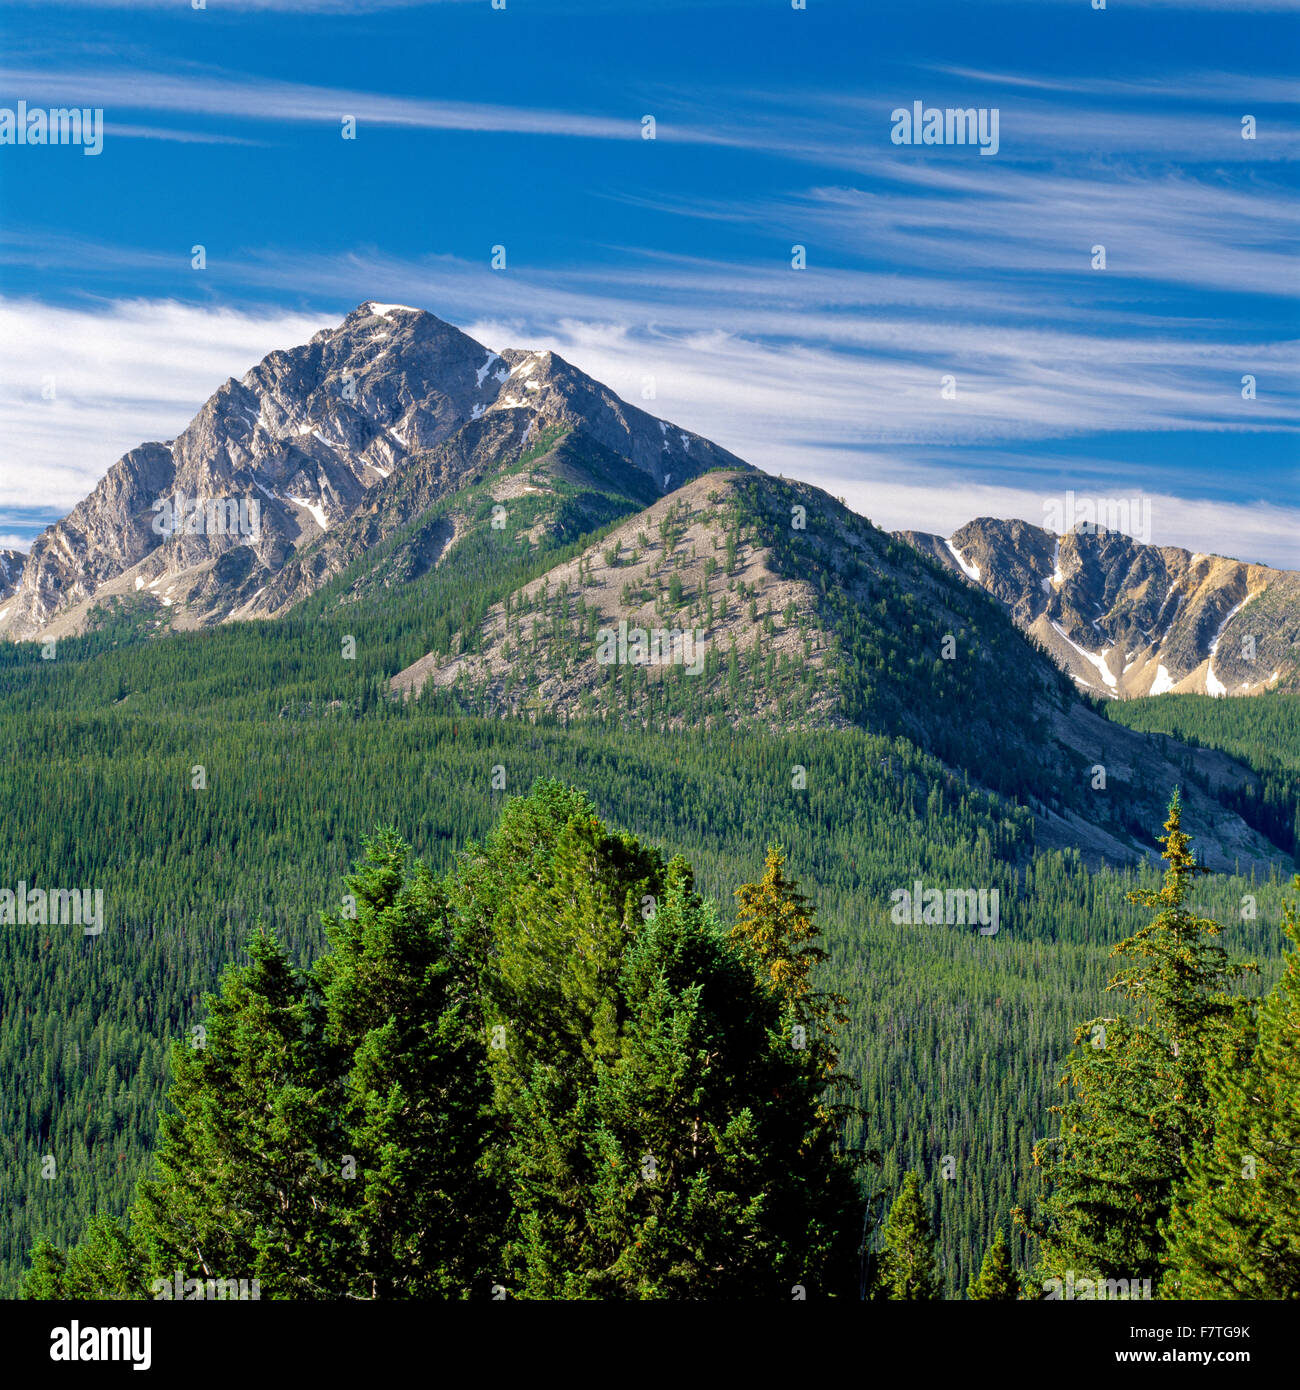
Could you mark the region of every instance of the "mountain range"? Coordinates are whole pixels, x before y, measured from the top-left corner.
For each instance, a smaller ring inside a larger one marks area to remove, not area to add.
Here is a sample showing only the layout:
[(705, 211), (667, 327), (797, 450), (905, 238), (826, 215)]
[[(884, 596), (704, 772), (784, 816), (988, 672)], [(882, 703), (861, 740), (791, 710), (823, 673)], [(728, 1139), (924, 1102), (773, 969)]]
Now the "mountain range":
[[(546, 430), (561, 429), (574, 448), (605, 451), (605, 470), (635, 480), (630, 496), (646, 503), (712, 468), (748, 466), (712, 442), (630, 405), (552, 352), (492, 351), (428, 312), (369, 301), (303, 346), (272, 353), (240, 379), (225, 382), (175, 440), (141, 444), (115, 463), (89, 497), (34, 541), (31, 552), (0, 551), (0, 637), (20, 640), (84, 632), (104, 602), (139, 596), (155, 632), (282, 614), (441, 498), (515, 462)], [(916, 530), (898, 536), (993, 595), (1082, 688), (1104, 699), (1171, 692), (1241, 695), (1300, 688), (1300, 573), (1175, 548), (1145, 545), (1120, 532), (1084, 526), (1059, 536), (1023, 521), (978, 518), (947, 538)], [(459, 538), (454, 518), (422, 541), (428, 563)], [(226, 505), (225, 525), (213, 526), (212, 502)]]
[(1084, 523), (1061, 537), (1019, 520), (979, 518), (947, 538), (920, 532), (901, 533), (909, 542), (1004, 602), (1021, 628), (1035, 638), (1084, 689), (1105, 698), (1181, 693), (1249, 695), (1272, 689), (1300, 690), (1300, 573), (1177, 548), (1143, 545), (1123, 533)]
[(1297, 574), (1138, 542), (1110, 531), (1053, 535), (1020, 521), (975, 520), (948, 539), (916, 531), (890, 535), (816, 487), (764, 474), (705, 438), (634, 407), (551, 352), (492, 351), (429, 313), (369, 301), (301, 347), (272, 353), (240, 379), (225, 382), (175, 440), (143, 444), (120, 459), (86, 500), (38, 538), (24, 563), (0, 555), (0, 638), (63, 638), (112, 626), (135, 637), (363, 605), (405, 605), (405, 655), (388, 666), (388, 693), (482, 714), (597, 720), (639, 729), (764, 727), (773, 732), (857, 727), (916, 745), (941, 761), (950, 797), (973, 785), (1029, 807), (1040, 846), (1076, 847), (1089, 862), (1125, 862), (1151, 854), (1150, 831), (1173, 783), (1188, 783), (1187, 821), (1214, 866), (1281, 864), (1287, 856), (1236, 812), (1260, 788), (1257, 773), (1224, 753), (1154, 738), (1107, 719), (1085, 695), (1124, 696), (1163, 690), (1251, 693), (1296, 688)]

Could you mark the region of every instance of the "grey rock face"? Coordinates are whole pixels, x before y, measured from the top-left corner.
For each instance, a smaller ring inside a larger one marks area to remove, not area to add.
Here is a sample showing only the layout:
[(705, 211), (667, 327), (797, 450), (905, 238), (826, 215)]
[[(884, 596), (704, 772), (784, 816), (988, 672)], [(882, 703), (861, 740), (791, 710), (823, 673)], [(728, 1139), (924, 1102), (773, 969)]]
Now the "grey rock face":
[(13, 594), (20, 580), (27, 557), (23, 552), (10, 549), (0, 549), (0, 604)]
[[(74, 512), (38, 537), (0, 620), (0, 635), (16, 639), (81, 631), (97, 601), (136, 594), (157, 605), (157, 626), (184, 627), (280, 612), (324, 583), (356, 554), (357, 536), (387, 534), (472, 470), (512, 457), (550, 425), (579, 426), (665, 490), (715, 465), (745, 466), (714, 444), (631, 406), (554, 354), (508, 350), (498, 355), (430, 313), (370, 301), (302, 346), (272, 353), (239, 379), (222, 384), (175, 441), (142, 445), (122, 458)], [(336, 546), (327, 539), (343, 522), (373, 514), (373, 524), (351, 527), (348, 543)]]
[(1022, 521), (980, 518), (955, 531), (949, 540), (925, 533), (903, 532), (899, 536), (1006, 603), (1018, 625), (1041, 642), (1081, 687), (1101, 696), (1119, 698), (1168, 692), (1246, 695), (1273, 689), (1300, 690), (1300, 573), (1175, 548), (1150, 546), (1106, 528), (1079, 528), (1061, 537)]
[(611, 391), (551, 352), (531, 353), (508, 349), (501, 357), (509, 372), (501, 380), (501, 390), (490, 410), (527, 409), (535, 412), (542, 426), (555, 425), (579, 426), (605, 447), (629, 460), (636, 468), (652, 477), (665, 492), (711, 468), (744, 466), (738, 458), (708, 440), (655, 417), (621, 400)]

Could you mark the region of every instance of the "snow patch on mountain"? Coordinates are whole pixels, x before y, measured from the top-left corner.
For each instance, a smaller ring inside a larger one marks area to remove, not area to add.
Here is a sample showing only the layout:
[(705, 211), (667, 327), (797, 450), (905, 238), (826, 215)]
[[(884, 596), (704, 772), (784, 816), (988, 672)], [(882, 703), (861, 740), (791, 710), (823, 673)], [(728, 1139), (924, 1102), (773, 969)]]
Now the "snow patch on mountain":
[(1060, 566), (1060, 538), (1056, 538), (1053, 557), (1054, 571), (1050, 580), (1050, 587), (1059, 587), (1066, 580)]
[(482, 367), (476, 370), (477, 384), (480, 389), (482, 388), (485, 380), (495, 362), (499, 360), (499, 354), (489, 350), (486, 362)]
[(289, 495), (288, 499), (309, 512), (320, 528), (324, 531), (329, 529), (329, 520), (323, 508), (318, 504), (312, 503), (306, 498)]
[(945, 545), (963, 572), (967, 577), (976, 582), (980, 580), (980, 567), (976, 564), (968, 563), (954, 545), (951, 539), (946, 539)]
[(1250, 593), (1228, 613), (1221, 623), (1209, 645), (1209, 654), (1212, 658), (1217, 651), (1223, 633), (1230, 622), (1256, 595)]
[(1163, 664), (1159, 664), (1157, 670), (1156, 676), (1147, 694), (1157, 695), (1171, 691), (1175, 682)]
[(1117, 682), (1115, 677), (1110, 671), (1106, 663), (1105, 658), (1113, 648), (1107, 649), (1099, 655), (1087, 651), (1072, 641), (1057, 622), (1049, 620), (1053, 629), (1073, 650), (1097, 669), (1102, 679), (1111, 690), (1117, 689)]

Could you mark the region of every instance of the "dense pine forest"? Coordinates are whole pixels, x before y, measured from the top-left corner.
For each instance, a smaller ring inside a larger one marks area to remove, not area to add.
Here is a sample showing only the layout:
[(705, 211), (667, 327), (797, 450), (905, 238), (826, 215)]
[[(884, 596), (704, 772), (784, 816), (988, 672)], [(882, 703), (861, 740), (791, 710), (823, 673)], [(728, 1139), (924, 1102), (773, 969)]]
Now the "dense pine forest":
[[(929, 1128), (952, 1152), (926, 1152), (894, 1184), (880, 1151), (852, 1137), (878, 1125), (880, 1093), (859, 1083), (838, 1045), (861, 1011), (825, 982), (815, 909), (771, 846), (758, 880), (741, 886), (730, 923), (698, 891), (690, 863), (605, 826), (584, 794), (540, 779), (526, 798), (510, 798), (483, 843), (471, 842), (444, 876), (433, 875), (394, 830), (370, 839), (334, 910), (321, 915), (327, 950), (304, 971), (264, 925), (171, 1056), (171, 1082), (155, 1155), (124, 1222), (101, 1210), (68, 1251), (40, 1237), (22, 1288), (29, 1299), (195, 1297), (251, 1284), (258, 1297), (943, 1298), (954, 1269), (934, 1238), (931, 1207), (998, 1171), (998, 1146), (984, 1134)], [(1036, 1217), (1007, 1210), (1035, 1248), (1029, 1274), (1014, 1267), (1003, 1212), (994, 1210), (983, 1260), (969, 1268), (968, 1298), (1152, 1297), (1296, 1297), (1294, 1147), (1300, 984), (1298, 952), (1264, 1006), (1224, 986), (1257, 966), (1232, 960), (1215, 939), (1223, 929), (1188, 906), (1199, 875), (1174, 797), (1162, 839), (1167, 873), (1129, 896), (1150, 917), (1112, 953), (1136, 963), (1111, 977), (1127, 1007), (1077, 1027), (1059, 1133), (1034, 1145)], [(1282, 916), (1291, 946), (1300, 948), (1295, 899)], [(900, 1098), (926, 1097), (919, 1078)], [(885, 1221), (876, 1210), (897, 1189)]]
[[(197, 1268), (178, 1229), (238, 1209), (248, 1222), (222, 1224), (221, 1276), (260, 1278), (267, 1296), (491, 1296), (733, 1296), (1002, 1296), (1071, 1268), (1121, 1279), (1127, 1253), (1076, 1227), (1068, 1178), (1090, 1155), (1048, 1161), (1066, 1067), (1085, 1111), (1098, 1090), (1077, 1060), (1078, 1029), (1105, 1012), (1130, 1019), (1142, 1066), (1164, 1087), (1152, 1050), (1167, 1023), (1141, 988), (1108, 992), (1114, 948), (1169, 912), (1221, 924), (1224, 948), (1259, 970), (1223, 980), (1208, 964), (1197, 988), (1217, 999), (1196, 1047), (1207, 1089), (1169, 1123), (1153, 1200), (1191, 1253), (1217, 1211), (1215, 1116), (1249, 1127), (1218, 1058), (1259, 1059), (1280, 1105), (1295, 1094), (1293, 965), (1283, 969), (1290, 873), (1182, 874), (1178, 903), (1156, 902), (1168, 865), (1089, 866), (1075, 850), (1040, 846), (1031, 799), (1087, 809), (1079, 791), (1045, 789), (1009, 742), (1001, 758), (981, 722), (956, 718), (942, 668), (916, 666), (906, 639), (930, 620), (879, 579), (877, 622), (843, 637), (845, 690), (859, 727), (785, 730), (688, 716), (678, 729), (620, 719), (559, 720), (540, 707), (517, 719), (443, 700), (395, 701), (390, 676), (431, 649), (450, 650), (497, 603), (644, 503), (590, 482), (563, 485), (535, 544), (493, 534), (486, 519), (437, 571), (419, 572), (417, 525), (281, 620), (148, 639), (147, 611), (121, 603), (84, 638), (0, 648), (0, 885), (104, 889), (105, 931), (11, 923), (0, 938), (0, 1138), (5, 1150), (2, 1292), (72, 1297), (112, 1270), (116, 1291), (138, 1293), (159, 1270)], [(1266, 792), (1241, 814), (1293, 854), (1296, 696), (1212, 702), (1195, 719), (1167, 697), (1110, 708), (1110, 718), (1231, 751), (1263, 774)], [(285, 1109), (276, 1142), (298, 1224), (270, 1251), (238, 1174), (181, 1201), (218, 1139), (199, 1122), (207, 1102), (231, 1107), (244, 1157), (269, 1151), (251, 1110), (266, 1100)], [(999, 892), (999, 930), (894, 919), (892, 895), (916, 884)], [(595, 918), (561, 910), (575, 817), (610, 864)], [(800, 698), (800, 675), (757, 660), (719, 683), (728, 709)], [(988, 641), (1014, 651), (1019, 638), (996, 604), (934, 569), (935, 581)], [(400, 1096), (428, 1082), (452, 1114), (478, 1117), (460, 1131), (396, 1129)], [(437, 1183), (416, 1182), (412, 1154), (432, 1154), (464, 1201), (440, 1208)], [(537, 935), (583, 962), (549, 985), (536, 966)], [(1134, 1276), (1164, 1278), (1162, 1235), (1149, 1231)], [(655, 1132), (640, 1129), (630, 1093), (656, 1096)], [(721, 1038), (749, 1070), (701, 1063)], [(691, 1163), (685, 1163), (669, 1115), (690, 1115)], [(535, 864), (511, 828), (538, 820)], [(545, 903), (518, 875), (544, 861)], [(1015, 725), (1021, 695), (1008, 687), (1000, 736)], [(774, 887), (767, 848), (780, 844), (785, 864)], [(903, 721), (936, 734), (932, 748), (903, 733)], [(1130, 827), (1155, 851), (1158, 821)], [(671, 1179), (638, 1178), (647, 1154)], [(761, 493), (734, 533), (761, 521)], [(775, 927), (744, 914), (765, 901)], [(399, 1192), (428, 1204), (402, 1214)], [(1094, 1133), (1115, 1119), (1092, 1106)], [(794, 1182), (805, 1162), (819, 1190)]]
[(1272, 841), (1300, 854), (1300, 701), (1285, 694), (1268, 693), (1248, 700), (1224, 701), (1201, 695), (1179, 695), (1108, 703), (1109, 718), (1143, 732), (1169, 734), (1185, 744), (1220, 749), (1249, 763), (1260, 775), (1260, 785), (1229, 794), (1228, 799), (1240, 815)]

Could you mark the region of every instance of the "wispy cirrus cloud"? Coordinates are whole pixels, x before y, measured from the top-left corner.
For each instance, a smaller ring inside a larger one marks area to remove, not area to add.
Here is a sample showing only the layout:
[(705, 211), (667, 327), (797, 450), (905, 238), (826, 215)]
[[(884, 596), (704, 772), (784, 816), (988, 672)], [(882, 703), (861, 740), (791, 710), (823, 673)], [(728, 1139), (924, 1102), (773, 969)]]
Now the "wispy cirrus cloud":
[[(576, 268), (502, 273), (448, 255), (409, 259), (362, 247), (348, 254), (285, 253), (272, 249), (225, 262), (222, 273), (248, 290), (348, 308), (370, 297), (417, 303), (459, 323), (493, 324), (492, 347), (534, 342), (543, 334), (558, 352), (607, 348), (600, 366), (612, 386), (636, 385), (646, 373), (681, 382), (679, 392), (703, 409), (709, 399), (734, 406), (740, 430), (749, 422), (757, 439), (799, 440), (780, 423), (816, 417), (823, 444), (952, 442), (1068, 435), (1100, 429), (1270, 430), (1295, 428), (1300, 410), (1300, 367), (1294, 340), (1213, 320), (1172, 324), (1138, 300), (1135, 306), (1080, 295), (1069, 285), (1045, 286), (1026, 307), (1023, 292), (970, 279), (912, 277), (842, 268), (792, 271), (787, 260), (744, 265), (623, 249), (617, 260)], [(117, 273), (130, 266), (130, 252), (74, 243), (32, 247), (30, 256), (74, 257), (90, 274), (98, 255)], [(957, 399), (940, 402), (939, 383), (948, 374), (957, 378)], [(1256, 400), (1242, 400), (1241, 377), (1249, 372), (1260, 384)], [(744, 399), (757, 380), (772, 410)], [(145, 253), (137, 269), (176, 264)], [(671, 364), (691, 359), (684, 373)]]
[(304, 341), (336, 317), (281, 310), (248, 311), (183, 305), (172, 301), (115, 301), (82, 308), (55, 307), (30, 299), (0, 299), (0, 435), (4, 440), (4, 468), (0, 472), (0, 514), (14, 527), (14, 508), (31, 507), (65, 512), (89, 492), (116, 458), (142, 441), (175, 437), (210, 394), (229, 376), (238, 375), (272, 349)]
[(1171, 73), (1157, 71), (1146, 75), (1122, 78), (1074, 75), (1047, 77), (1025, 73), (936, 64), (926, 66), (929, 71), (1005, 89), (1023, 89), (1060, 94), (1098, 96), (1129, 101), (1192, 104), (1216, 103), (1226, 105), (1249, 101), (1270, 105), (1292, 106), (1296, 97), (1294, 80), (1265, 72), (1189, 71)]
[[(288, 125), (336, 124), (346, 115), (375, 128), (641, 141), (641, 116), (649, 109), (658, 121), (657, 139), (667, 143), (753, 151), (769, 157), (906, 181), (913, 166), (960, 170), (971, 152), (933, 146), (920, 153), (892, 146), (890, 113), (901, 104), (964, 105), (976, 100), (960, 88), (946, 92), (915, 76), (898, 79), (893, 89), (864, 97), (860, 92), (716, 92), (705, 101), (693, 93), (650, 87), (626, 114), (442, 99), (287, 81), (197, 64), (167, 70), (147, 68), (144, 56), (131, 72), (116, 64), (37, 64), (0, 67), (0, 85), (34, 103), (102, 106), (107, 111), (150, 112), (168, 117)], [(1066, 98), (1091, 90), (1052, 79), (1009, 77), (979, 70), (925, 68), (977, 88), (990, 87), (1001, 112), (999, 157), (978, 162), (985, 177), (994, 165), (1063, 165), (1104, 152), (1110, 165), (1123, 158), (1253, 165), (1300, 160), (1300, 122), (1277, 114), (1259, 122), (1254, 140), (1241, 139), (1240, 113), (1185, 108), (1176, 101), (1165, 111), (1082, 108)], [(1284, 80), (1266, 81), (1269, 100), (1284, 102)], [(1128, 96), (1158, 94), (1142, 86), (1118, 84)], [(1219, 74), (1214, 80), (1228, 85), (1233, 75)], [(1177, 96), (1177, 83), (1170, 83), (1165, 95)]]
[(168, 141), (182, 143), (230, 145), (251, 147), (265, 143), (256, 140), (214, 132), (177, 130), (173, 128), (150, 127), (105, 121), (105, 139), (139, 139)]
[[(760, 209), (769, 222), (809, 226), (810, 234), (829, 239), (840, 252), (869, 246), (873, 255), (913, 264), (942, 266), (949, 275), (1014, 271), (1020, 276), (1091, 277), (1091, 293), (1107, 298), (1106, 277), (1292, 298), (1300, 291), (1296, 270), (1297, 234), (1293, 194), (1258, 183), (1248, 189), (1172, 174), (1155, 177), (1068, 177), (1001, 170), (990, 180), (965, 171), (917, 169), (914, 184), (926, 194), (841, 187), (813, 188), (804, 197)], [(1105, 274), (1093, 270), (1094, 246), (1106, 250)]]
[[(572, 111), (414, 97), (273, 80), (246, 74), (216, 71), (195, 66), (176, 72), (95, 68), (0, 67), (0, 87), (22, 94), (29, 103), (103, 107), (107, 110), (148, 111), (239, 121), (338, 124), (345, 114), (378, 127), (527, 135), (564, 136), (606, 140), (641, 140), (641, 111), (622, 117)], [(672, 133), (676, 139), (701, 143), (730, 143), (726, 135), (679, 127)]]
[[(1225, 461), (1248, 449), (1247, 432), (1294, 429), (1300, 382), (1293, 344), (1194, 342), (1154, 334), (1119, 337), (1039, 328), (924, 322), (846, 305), (843, 285), (830, 288), (836, 309), (817, 308), (814, 276), (802, 281), (812, 299), (802, 309), (760, 276), (738, 297), (731, 274), (711, 282), (707, 265), (691, 267), (696, 293), (670, 305), (636, 295), (625, 278), (614, 291), (571, 283), (531, 284), (445, 259), (424, 266), (366, 258), (288, 264), (269, 258), (261, 273), (280, 281), (296, 272), (304, 293), (336, 307), (322, 313), (217, 310), (168, 302), (114, 302), (70, 311), (30, 302), (0, 302), (0, 343), (6, 344), (0, 412), (9, 463), (0, 492), (0, 509), (17, 504), (71, 506), (124, 450), (147, 438), (172, 437), (225, 377), (240, 374), (269, 349), (297, 344), (370, 296), (430, 307), (491, 347), (551, 348), (634, 402), (713, 439), (770, 471), (802, 477), (850, 498), (880, 524), (935, 530), (951, 510), (971, 514), (997, 444), (1079, 436), (1100, 431), (1186, 430), (1219, 432)], [(1005, 456), (1003, 493), (1042, 497), (1036, 477), (1057, 476), (1060, 460), (1017, 453)], [(1287, 523), (1261, 525), (1252, 502), (1254, 555), (1280, 564), (1293, 547), (1300, 511), (1282, 507)], [(1215, 545), (1213, 529), (1193, 534), (1192, 521), (1211, 511), (1185, 507), (1186, 526), (1165, 540), (1205, 550)], [(1237, 387), (1239, 362), (1250, 361), (1268, 387), (1255, 402), (1244, 402)], [(746, 302), (746, 315), (718, 329), (719, 302)], [(1093, 470), (1100, 487), (1126, 473), (1126, 465), (1102, 461)], [(956, 399), (944, 399), (942, 377), (955, 377)], [(43, 400), (41, 387), (52, 375), (58, 395)], [(970, 447), (982, 451), (974, 476)]]

